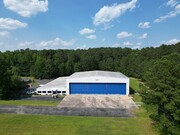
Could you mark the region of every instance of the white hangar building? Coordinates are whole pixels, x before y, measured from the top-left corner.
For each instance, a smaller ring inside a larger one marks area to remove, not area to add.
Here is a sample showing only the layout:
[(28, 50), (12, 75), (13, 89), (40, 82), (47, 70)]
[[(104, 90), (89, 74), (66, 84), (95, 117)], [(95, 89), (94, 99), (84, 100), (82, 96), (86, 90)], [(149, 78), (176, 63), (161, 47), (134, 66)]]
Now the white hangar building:
[(55, 91), (59, 94), (114, 94), (129, 95), (129, 78), (119, 72), (101, 71), (87, 71), (83, 72), (77, 72), (68, 77), (60, 77), (48, 83), (43, 86), (36, 89), (36, 93), (43, 95), (49, 95), (53, 94), (53, 90), (55, 93)]

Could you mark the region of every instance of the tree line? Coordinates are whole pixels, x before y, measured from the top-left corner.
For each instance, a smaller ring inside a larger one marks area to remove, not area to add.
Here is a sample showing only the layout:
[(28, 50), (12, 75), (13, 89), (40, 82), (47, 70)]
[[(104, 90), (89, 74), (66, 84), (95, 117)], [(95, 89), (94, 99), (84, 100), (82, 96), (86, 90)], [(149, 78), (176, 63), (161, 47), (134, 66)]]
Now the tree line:
[(86, 50), (55, 50), (32, 50), (28, 49), (22, 50), (17, 50), (12, 52), (8, 51), (1, 53), (6, 61), (10, 66), (13, 73), (18, 76), (32, 76), (36, 78), (43, 79), (56, 78), (62, 76), (68, 76), (75, 72), (82, 71), (96, 70), (100, 70), (117, 71), (123, 73), (128, 76), (142, 78), (146, 70), (151, 67), (153, 62), (160, 58), (164, 56), (175, 52), (178, 53), (180, 52), (180, 45), (179, 43), (175, 45), (163, 45), (159, 47), (155, 48), (151, 47), (144, 48), (140, 50), (135, 50), (128, 48), (94, 48)]

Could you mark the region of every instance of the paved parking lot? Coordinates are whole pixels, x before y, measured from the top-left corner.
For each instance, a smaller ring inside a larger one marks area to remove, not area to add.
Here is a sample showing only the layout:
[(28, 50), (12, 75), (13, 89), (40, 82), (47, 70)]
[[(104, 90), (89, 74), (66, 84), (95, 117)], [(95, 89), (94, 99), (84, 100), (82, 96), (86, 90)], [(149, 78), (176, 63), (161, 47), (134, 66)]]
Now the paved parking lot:
[(135, 108), (137, 107), (135, 103), (132, 99), (131, 97), (124, 95), (67, 95), (60, 103), (58, 106), (58, 107), (63, 108), (63, 107), (84, 108), (115, 108), (128, 109)]

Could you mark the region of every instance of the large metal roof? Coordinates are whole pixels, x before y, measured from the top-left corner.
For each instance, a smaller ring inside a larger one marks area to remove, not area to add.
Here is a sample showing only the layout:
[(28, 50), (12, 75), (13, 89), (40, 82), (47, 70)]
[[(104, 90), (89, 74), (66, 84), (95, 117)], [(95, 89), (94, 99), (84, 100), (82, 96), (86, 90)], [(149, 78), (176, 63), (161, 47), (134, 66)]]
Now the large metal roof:
[(128, 77), (127, 77), (123, 74), (119, 72), (103, 71), (85, 71), (83, 72), (77, 72), (68, 77), (60, 77), (48, 83), (41, 87), (37, 88), (37, 90), (51, 90), (62, 89), (66, 89), (66, 80), (69, 79), (87, 78), (94, 77), (99, 78), (97, 77), (104, 78), (104, 77), (106, 78), (110, 77), (108, 78), (128, 79)]
[(73, 74), (69, 77), (69, 79), (73, 78), (77, 78), (92, 77), (104, 77), (119, 78), (129, 78), (123, 74), (119, 72), (104, 71), (100, 71), (96, 70), (98, 71), (91, 71), (77, 72)]

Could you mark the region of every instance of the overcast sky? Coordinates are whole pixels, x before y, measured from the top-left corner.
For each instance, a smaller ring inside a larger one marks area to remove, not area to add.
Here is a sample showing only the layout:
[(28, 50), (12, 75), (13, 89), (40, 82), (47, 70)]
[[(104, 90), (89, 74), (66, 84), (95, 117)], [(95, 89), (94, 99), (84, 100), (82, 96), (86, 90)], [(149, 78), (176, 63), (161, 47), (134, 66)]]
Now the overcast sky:
[(23, 49), (27, 48), (34, 49), (84, 49), (98, 47), (127, 47), (137, 49), (151, 46), (155, 47), (162, 44), (173, 44), (180, 41), (180, 0), (0, 0), (0, 51)]

